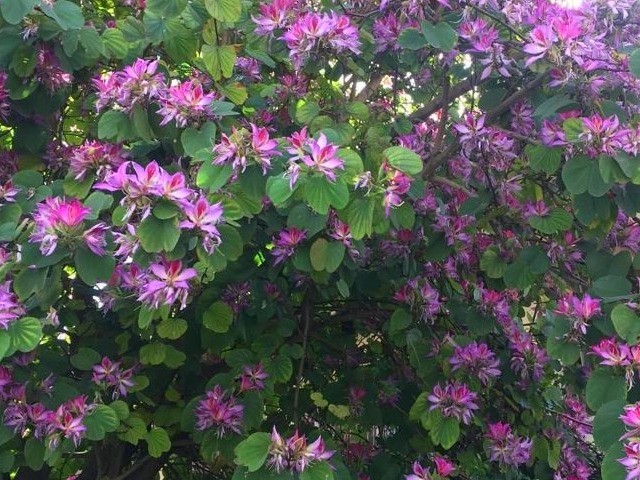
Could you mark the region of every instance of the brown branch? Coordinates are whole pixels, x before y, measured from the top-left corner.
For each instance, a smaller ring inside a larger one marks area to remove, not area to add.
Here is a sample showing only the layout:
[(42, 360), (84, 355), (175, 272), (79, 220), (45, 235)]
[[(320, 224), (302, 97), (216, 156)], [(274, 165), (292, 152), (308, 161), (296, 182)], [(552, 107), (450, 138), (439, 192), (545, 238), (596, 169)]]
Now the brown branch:
[(383, 75), (379, 74), (374, 74), (369, 80), (365, 86), (362, 91), (355, 96), (355, 101), (364, 101), (368, 99), (369, 95), (375, 91), (380, 85), (382, 81)]
[[(410, 120), (424, 120), (437, 111), (442, 108), (444, 104), (444, 100), (443, 96), (439, 96), (424, 106), (412, 113), (409, 117)], [(458, 98), (473, 89), (474, 87), (480, 85), (488, 79), (481, 80), (477, 83), (471, 79), (467, 79), (458, 83), (449, 89), (448, 102)]]
[(306, 292), (302, 304), (301, 319), (304, 325), (303, 327), (302, 352), (298, 368), (294, 393), (293, 410), (294, 421), (297, 427), (299, 420), (299, 398), (304, 370), (305, 360), (309, 334), (310, 326), (314, 312), (313, 311), (313, 287), (309, 287)]
[[(500, 117), (502, 114), (507, 112), (512, 105), (522, 99), (533, 90), (541, 86), (548, 74), (545, 71), (512, 95), (507, 98), (497, 106), (486, 114), (485, 118), (487, 123)], [(431, 178), (436, 169), (454, 154), (459, 149), (459, 142), (455, 140), (450, 144), (441, 152), (430, 158), (426, 164), (423, 173), (423, 178), (427, 179)]]
[(434, 150), (438, 151), (441, 150), (443, 139), (444, 141), (444, 135), (448, 118), (448, 107), (449, 103), (450, 87), (449, 69), (446, 66), (443, 70), (443, 81), (442, 104), (439, 126), (434, 143)]

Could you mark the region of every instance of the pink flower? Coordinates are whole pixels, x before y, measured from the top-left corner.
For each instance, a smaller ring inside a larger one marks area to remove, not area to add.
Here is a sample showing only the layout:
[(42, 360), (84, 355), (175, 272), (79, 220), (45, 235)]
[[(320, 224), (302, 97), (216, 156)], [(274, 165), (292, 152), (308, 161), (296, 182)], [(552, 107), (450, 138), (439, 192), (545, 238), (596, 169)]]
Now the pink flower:
[(436, 470), (436, 474), (442, 477), (447, 477), (456, 470), (454, 463), (450, 460), (446, 458), (436, 454), (433, 459), (435, 464)]
[(95, 173), (100, 177), (105, 174), (107, 170), (115, 169), (124, 163), (126, 159), (126, 154), (120, 145), (116, 145), (92, 140), (88, 140), (83, 145), (73, 148), (69, 160), (69, 172), (73, 175), (76, 180), (83, 180), (88, 173)]
[(310, 149), (310, 155), (303, 155), (301, 159), (303, 163), (312, 169), (321, 173), (330, 181), (334, 182), (336, 179), (336, 169), (344, 169), (344, 161), (337, 156), (338, 147), (329, 143), (325, 135), (320, 133), (318, 140), (311, 139), (307, 142)]
[(269, 450), (269, 457), (267, 461), (267, 465), (274, 468), (278, 473), (287, 470), (297, 473), (302, 473), (311, 464), (320, 461), (324, 461), (330, 459), (335, 452), (326, 450), (324, 442), (320, 436), (311, 444), (307, 445), (307, 441), (304, 435), (299, 435), (297, 431), (285, 441), (279, 434), (274, 425), (271, 436), (271, 444)]
[(300, 230), (294, 227), (290, 227), (279, 232), (276, 238), (273, 239), (274, 247), (271, 251), (271, 255), (275, 256), (275, 265), (280, 264), (293, 255), (298, 244), (305, 240), (307, 234), (306, 230)]
[(47, 197), (44, 202), (37, 205), (36, 212), (33, 216), (34, 224), (34, 229), (29, 238), (29, 242), (34, 243), (39, 243), (41, 253), (46, 256), (51, 255), (55, 250), (60, 239), (66, 242), (72, 240), (81, 234), (81, 227), (87, 216), (91, 213), (91, 209), (83, 205), (79, 200), (75, 199), (68, 200), (58, 197)]
[(198, 229), (203, 235), (203, 248), (211, 255), (221, 242), (220, 234), (216, 226), (222, 220), (223, 209), (221, 203), (210, 204), (205, 196), (200, 196), (195, 203), (187, 203), (183, 205), (183, 211), (187, 218), (179, 223), (180, 228), (189, 229)]
[(240, 376), (240, 392), (249, 391), (262, 391), (265, 387), (264, 380), (268, 379), (268, 374), (265, 372), (262, 364), (259, 363), (255, 365), (245, 365)]
[(200, 82), (190, 80), (171, 86), (165, 91), (161, 92), (159, 101), (161, 108), (156, 112), (163, 117), (159, 125), (166, 125), (174, 119), (178, 127), (186, 127), (190, 122), (195, 123), (202, 121), (212, 116), (211, 104), (219, 96), (214, 92), (204, 93), (203, 87)]
[(640, 435), (640, 403), (624, 406), (624, 413), (618, 418), (628, 427), (628, 431), (620, 438), (623, 439), (632, 437), (636, 437)]
[(477, 377), (485, 386), (494, 378), (500, 375), (499, 363), (494, 354), (485, 343), (479, 343), (473, 342), (467, 346), (461, 347), (457, 346), (449, 360), (453, 371), (461, 369), (473, 377)]
[(114, 400), (122, 396), (126, 396), (129, 390), (134, 386), (133, 377), (133, 369), (122, 370), (120, 366), (121, 362), (113, 362), (107, 357), (103, 357), (101, 363), (93, 366), (92, 371), (92, 381), (97, 384), (106, 388), (113, 388), (112, 397)]
[(276, 149), (278, 144), (275, 140), (269, 138), (269, 133), (266, 127), (259, 127), (254, 124), (251, 124), (251, 147), (254, 153), (256, 162), (261, 166), (264, 175), (271, 166), (270, 160), (273, 156), (281, 156), (281, 153)]
[(8, 76), (5, 72), (0, 72), (0, 119), (6, 120), (10, 112), (9, 93), (6, 87), (6, 83)]
[(177, 301), (181, 302), (181, 309), (185, 308), (189, 291), (189, 281), (197, 276), (197, 271), (192, 268), (183, 269), (182, 262), (178, 260), (163, 260), (158, 263), (152, 263), (149, 268), (150, 272), (148, 283), (140, 287), (140, 291), (138, 300), (154, 308), (159, 308), (163, 305), (171, 305)]
[(243, 416), (243, 405), (236, 405), (236, 398), (221, 389), (220, 385), (216, 385), (213, 390), (206, 392), (206, 398), (200, 401), (197, 406), (195, 411), (196, 419), (196, 430), (206, 430), (215, 427), (218, 437), (223, 437), (228, 430), (238, 433), (241, 433), (241, 428)]
[(598, 345), (591, 347), (592, 352), (602, 358), (601, 365), (614, 366), (625, 366), (629, 365), (630, 351), (628, 345), (620, 343), (618, 343), (615, 339), (612, 338), (608, 339), (603, 339)]
[(476, 403), (477, 394), (471, 391), (465, 384), (456, 382), (448, 382), (443, 389), (439, 383), (434, 387), (432, 393), (427, 397), (431, 405), (429, 411), (438, 410), (445, 417), (451, 417), (460, 420), (465, 424), (469, 424), (473, 415), (473, 411), (479, 408)]
[(251, 17), (253, 22), (257, 24), (255, 31), (256, 35), (263, 36), (271, 34), (274, 30), (283, 28), (293, 13), (293, 8), (297, 0), (275, 0), (270, 3), (264, 3), (259, 6), (259, 14)]
[(557, 39), (557, 37), (553, 30), (552, 26), (543, 24), (535, 27), (530, 33), (530, 43), (527, 43), (523, 48), (524, 52), (530, 55), (525, 62), (526, 67), (540, 59), (552, 48), (554, 43)]
[(640, 478), (640, 443), (636, 442), (630, 442), (624, 446), (626, 457), (618, 460), (622, 465), (626, 468), (627, 472), (626, 480), (635, 480)]
[(489, 441), (490, 460), (502, 464), (516, 467), (521, 464), (529, 462), (533, 442), (529, 439), (525, 439), (513, 435), (509, 424), (501, 422), (488, 424), (488, 431), (486, 435)]

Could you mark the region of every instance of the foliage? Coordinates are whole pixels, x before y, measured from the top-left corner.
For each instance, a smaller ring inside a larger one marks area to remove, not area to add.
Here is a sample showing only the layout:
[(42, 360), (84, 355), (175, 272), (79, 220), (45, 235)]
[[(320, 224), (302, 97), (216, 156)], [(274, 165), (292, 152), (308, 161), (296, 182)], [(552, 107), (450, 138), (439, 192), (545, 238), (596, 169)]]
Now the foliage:
[(332, 480), (363, 479), (640, 479), (640, 325), (638, 301), (640, 182), (640, 3), (585, 0), (578, 9), (545, 0), (447, 1), (291, 0), (0, 0), (0, 402), (0, 471), (18, 479), (109, 479), (198, 478)]

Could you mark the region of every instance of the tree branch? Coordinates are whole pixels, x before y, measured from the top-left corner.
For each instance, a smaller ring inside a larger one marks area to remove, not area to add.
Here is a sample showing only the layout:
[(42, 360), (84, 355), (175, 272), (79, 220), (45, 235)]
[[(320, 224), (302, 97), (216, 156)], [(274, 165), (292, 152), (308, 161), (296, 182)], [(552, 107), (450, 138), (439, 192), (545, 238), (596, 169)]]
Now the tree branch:
[[(413, 121), (425, 119), (443, 107), (444, 103), (444, 96), (439, 96), (434, 99), (408, 116)], [(480, 80), (477, 84), (472, 78), (460, 82), (450, 88), (447, 103), (448, 103), (470, 91), (475, 87), (485, 82), (487, 79)]]
[(313, 311), (313, 287), (308, 287), (305, 294), (302, 304), (301, 319), (304, 325), (303, 328), (303, 334), (302, 353), (298, 367), (293, 404), (293, 411), (294, 421), (297, 427), (299, 420), (299, 398), (303, 374), (310, 326), (314, 312)]

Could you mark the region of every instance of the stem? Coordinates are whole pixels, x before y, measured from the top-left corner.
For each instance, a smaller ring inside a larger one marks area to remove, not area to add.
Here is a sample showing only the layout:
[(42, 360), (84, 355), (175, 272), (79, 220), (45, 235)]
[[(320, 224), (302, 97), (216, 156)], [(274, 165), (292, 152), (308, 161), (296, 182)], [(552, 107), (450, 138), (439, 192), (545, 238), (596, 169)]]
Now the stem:
[(299, 421), (299, 397), (304, 369), (305, 360), (310, 326), (313, 315), (313, 287), (308, 287), (302, 305), (301, 319), (304, 325), (303, 330), (302, 354), (299, 362), (294, 393), (293, 410), (294, 421), (297, 428)]

